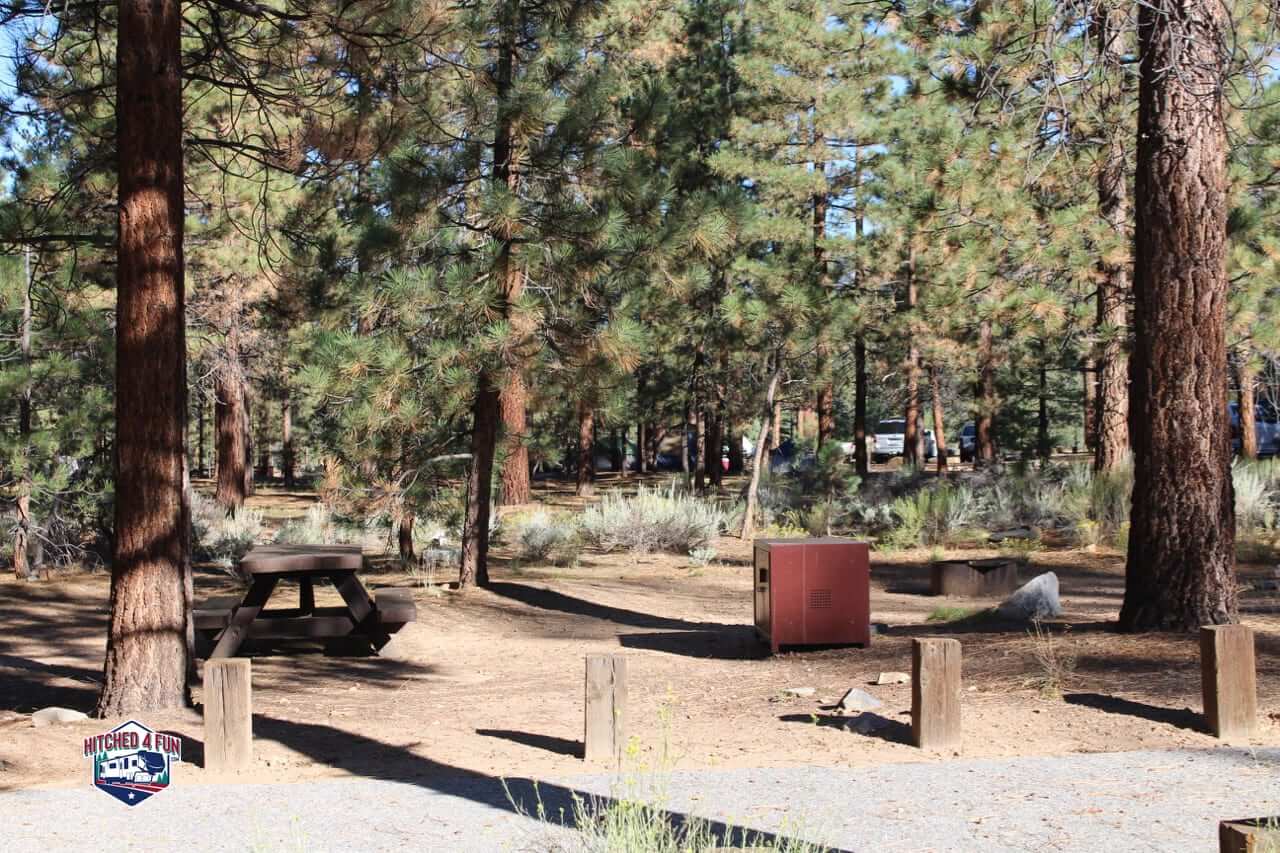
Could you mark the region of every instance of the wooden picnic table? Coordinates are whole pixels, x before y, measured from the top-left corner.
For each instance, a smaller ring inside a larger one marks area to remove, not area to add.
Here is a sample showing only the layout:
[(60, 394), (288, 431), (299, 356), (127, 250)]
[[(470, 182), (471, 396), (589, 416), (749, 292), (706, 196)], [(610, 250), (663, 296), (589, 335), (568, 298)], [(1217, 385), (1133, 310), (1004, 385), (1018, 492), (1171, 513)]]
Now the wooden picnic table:
[[(407, 589), (379, 590), (371, 597), (356, 574), (364, 566), (360, 546), (273, 545), (255, 547), (240, 562), (241, 572), (251, 578), (251, 585), (242, 598), (215, 600), (195, 610), (196, 628), (217, 635), (217, 642), (210, 658), (233, 657), (247, 638), (295, 638), (316, 639), (364, 636), (376, 650), (381, 649), (400, 626), (416, 618), (416, 608)], [(265, 609), (281, 580), (298, 581), (299, 595), (297, 608)], [(342, 607), (316, 607), (314, 589), (316, 580), (331, 582), (343, 601)]]

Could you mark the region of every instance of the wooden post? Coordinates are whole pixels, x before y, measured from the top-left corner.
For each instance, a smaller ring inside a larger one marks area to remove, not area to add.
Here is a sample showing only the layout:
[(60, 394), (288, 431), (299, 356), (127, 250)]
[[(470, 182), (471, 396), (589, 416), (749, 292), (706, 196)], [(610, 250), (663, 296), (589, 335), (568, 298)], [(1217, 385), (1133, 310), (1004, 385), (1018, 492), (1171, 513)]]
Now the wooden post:
[(251, 766), (253, 757), (252, 740), (251, 665), (248, 658), (225, 658), (206, 660), (203, 685), (204, 735), (205, 769), (217, 772), (246, 770)]
[(1210, 731), (1216, 736), (1224, 739), (1247, 738), (1256, 731), (1257, 708), (1255, 654), (1253, 631), (1244, 625), (1217, 625), (1201, 627), (1200, 634), (1203, 702), (1205, 721)]
[(625, 713), (627, 693), (626, 670), (626, 657), (619, 655), (587, 655), (586, 659), (584, 757), (588, 761), (620, 761), (625, 737)]
[(912, 639), (912, 740), (915, 745), (924, 749), (941, 750), (959, 748), (961, 744), (961, 716), (960, 701), (961, 679), (961, 643), (953, 639)]
[(1280, 817), (1222, 821), (1219, 825), (1219, 853), (1270, 853), (1275, 850), (1280, 850)]

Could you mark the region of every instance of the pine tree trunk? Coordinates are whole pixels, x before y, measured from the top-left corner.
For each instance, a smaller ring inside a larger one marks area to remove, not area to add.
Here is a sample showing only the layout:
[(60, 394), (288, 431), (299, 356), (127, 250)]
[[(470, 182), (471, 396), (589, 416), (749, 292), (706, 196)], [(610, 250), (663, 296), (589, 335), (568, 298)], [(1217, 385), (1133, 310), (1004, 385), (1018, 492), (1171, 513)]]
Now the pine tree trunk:
[(32, 429), (32, 396), (31, 373), (32, 339), (32, 308), (31, 293), (34, 282), (29, 247), (24, 253), (25, 273), (22, 308), (19, 332), (20, 356), (26, 375), (23, 380), (18, 400), (19, 418), (18, 429), (19, 445), (22, 449), (16, 504), (16, 520), (13, 556), (14, 573), (17, 578), (24, 579), (35, 569), (29, 562), (29, 555), (33, 525), (30, 506), (31, 496), (34, 489), (34, 475), (29, 451)]
[[(1097, 300), (1097, 324), (1100, 341), (1097, 363), (1097, 423), (1094, 467), (1099, 471), (1109, 471), (1123, 463), (1129, 453), (1129, 369), (1126, 341), (1128, 328), (1127, 309), (1130, 287), (1127, 260), (1104, 256), (1101, 260)], [(1125, 242), (1129, 240), (1129, 206), (1125, 144), (1132, 136), (1132, 130), (1122, 118), (1129, 102), (1124, 65), (1128, 51), (1124, 31), (1124, 21), (1102, 7), (1098, 26), (1099, 52), (1107, 74), (1101, 111), (1112, 122), (1098, 177), (1098, 206), (1100, 216), (1115, 235)]]
[[(464, 591), (474, 585), (488, 585), (487, 557), (489, 546), (489, 522), (492, 509), (492, 477), (502, 411), (501, 394), (488, 370), (482, 370), (478, 378), (473, 406), (473, 420), (471, 442), (472, 464), (469, 471), (468, 502), (464, 523), (462, 559), (459, 578), (459, 590)], [(509, 102), (515, 71), (517, 34), (520, 26), (519, 2), (507, 2), (502, 5), (495, 82), (497, 117), (493, 138), (491, 184), (513, 193), (518, 184)], [(505, 315), (509, 317), (513, 294), (523, 285), (520, 271), (513, 261), (513, 241), (510, 234), (502, 234), (494, 263), (494, 278), (501, 290)]]
[(1082, 370), (1083, 396), (1083, 429), (1085, 446), (1087, 450), (1096, 453), (1097, 443), (1097, 420), (1096, 413), (1097, 385), (1095, 369), (1092, 361), (1086, 360)]
[(936, 365), (930, 364), (928, 369), (936, 447), (937, 471), (941, 474), (946, 473), (948, 469), (947, 446), (944, 421), (944, 409), (942, 397), (940, 375)]
[(578, 451), (576, 495), (586, 497), (594, 495), (594, 485), (595, 475), (593, 439), (594, 435), (594, 410), (585, 399), (580, 399), (577, 404), (578, 426)]
[[(524, 376), (523, 365), (512, 365), (507, 382), (500, 395), (502, 419), (504, 431), (504, 457), (501, 472), (501, 501), (503, 505), (529, 504), (531, 497), (531, 485), (529, 453), (527, 443), (528, 424), (527, 420), (528, 392)], [(518, 289), (523, 290), (523, 275), (517, 271), (516, 277), (521, 283)], [(514, 303), (516, 297), (510, 297), (509, 305)]]
[(743, 433), (739, 431), (736, 422), (729, 431), (729, 473), (736, 475), (741, 474), (745, 468), (745, 461), (743, 447)]
[(994, 416), (996, 407), (995, 372), (993, 336), (992, 326), (990, 320), (981, 320), (979, 328), (978, 356), (979, 376), (977, 387), (977, 413), (975, 421), (976, 436), (975, 467), (983, 467), (996, 463), (997, 453), (994, 437)]
[(761, 424), (754, 450), (751, 476), (747, 491), (741, 534), (742, 540), (750, 540), (754, 534), (760, 482), (763, 468), (767, 462), (770, 445), (770, 415), (777, 411), (775, 404), (777, 388), (781, 378), (782, 360), (779, 354), (767, 387), (766, 397)]
[(649, 455), (648, 446), (648, 429), (645, 420), (640, 420), (637, 425), (637, 435), (636, 450), (638, 470), (641, 474), (647, 473), (648, 469), (648, 459)]
[(401, 566), (410, 566), (415, 559), (413, 532), (415, 517), (413, 513), (406, 510), (401, 516), (398, 527), (398, 549)]
[(244, 479), (244, 494), (251, 497), (255, 492), (255, 486), (252, 466), (254, 446), (254, 438), (251, 426), (251, 400), (246, 382), (244, 386), (242, 416), (242, 424), (241, 428), (244, 441), (244, 452), (245, 456), (242, 468)]
[(1227, 68), (1222, 54), (1229, 24), (1226, 6), (1205, 0), (1156, 0), (1139, 5), (1140, 70), (1139, 127), (1137, 147), (1134, 344), (1131, 416), (1135, 476), (1121, 628), (1130, 631), (1157, 629), (1186, 631), (1237, 620), (1234, 501), (1231, 475), (1225, 330), (1228, 287), (1226, 272), (1227, 178), (1223, 86)]
[(473, 407), (473, 420), (471, 442), (472, 463), (469, 469), (467, 487), (467, 504), (463, 530), (462, 557), (459, 579), (459, 591), (465, 591), (474, 586), (488, 585), (487, 558), (489, 543), (489, 524), (492, 505), (491, 496), (494, 459), (500, 415), (499, 393), (493, 386), (487, 373), (482, 372), (477, 384), (477, 392)]
[(826, 376), (830, 374), (829, 356), (824, 353), (823, 358), (824, 366), (822, 370), (823, 378), (819, 387), (816, 399), (816, 437), (817, 447), (821, 448), (825, 442), (834, 436), (835, 427), (834, 384)]
[(684, 476), (684, 485), (688, 486), (691, 472), (691, 466), (689, 450), (689, 442), (691, 417), (689, 405), (687, 401), (682, 415), (681, 436), (681, 469)]
[(781, 446), (782, 419), (783, 415), (781, 401), (773, 403), (772, 413), (771, 436), (770, 447), (775, 449)]
[(245, 433), (244, 388), (237, 366), (225, 366), (219, 370), (216, 380), (215, 421), (216, 486), (215, 500), (230, 515), (234, 515), (243, 504), (247, 496), (245, 485), (245, 463), (248, 453)]
[(628, 460), (628, 452), (629, 436), (630, 430), (629, 425), (624, 425), (620, 432), (620, 438), (621, 444), (618, 453), (620, 476), (625, 479), (630, 477), (631, 472), (631, 465)]
[(1037, 453), (1042, 462), (1047, 464), (1051, 456), (1051, 438), (1049, 429), (1047, 369), (1042, 363), (1039, 370), (1038, 397), (1037, 442)]
[(1237, 399), (1239, 424), (1241, 440), (1241, 457), (1255, 461), (1258, 457), (1258, 449), (1256, 423), (1256, 372), (1247, 362), (1247, 357), (1241, 359), (1238, 370), (1239, 386)]
[(97, 716), (110, 718), (181, 707), (187, 702), (189, 602), (189, 569), (184, 504), (186, 389), (183, 254), (184, 197), (183, 192), (180, 5), (176, 0), (121, 0), (118, 6), (117, 81), (118, 232), (117, 309), (115, 533), (104, 683), (97, 705)]
[(206, 431), (206, 408), (203, 394), (197, 396), (197, 419), (198, 423), (197, 436), (198, 447), (197, 472), (201, 477), (207, 476), (205, 435)]
[(282, 405), (282, 459), (284, 486), (288, 489), (295, 488), (295, 453), (292, 432), (292, 409), (291, 396), (286, 392)]
[(867, 427), (867, 399), (868, 391), (865, 336), (859, 331), (855, 341), (855, 372), (854, 439), (855, 471), (860, 476), (866, 476), (869, 472), (870, 456), (867, 445), (868, 434)]
[(695, 468), (695, 487), (698, 493), (704, 492), (706, 487), (706, 473), (708, 462), (708, 456), (707, 435), (705, 413), (699, 408), (695, 408), (695, 446), (697, 458)]
[(707, 438), (706, 436), (708, 476), (710, 485), (718, 489), (722, 483), (724, 470), (722, 459), (723, 433), (723, 426), (720, 414), (717, 410), (713, 409), (706, 414), (707, 428)]
[(919, 353), (912, 324), (914, 320), (914, 312), (918, 299), (917, 284), (915, 278), (915, 251), (911, 250), (906, 265), (905, 297), (903, 301), (902, 313), (906, 315), (904, 334), (906, 338), (906, 350), (903, 366), (906, 396), (904, 412), (904, 431), (903, 444), (904, 466), (917, 467), (924, 465), (923, 438), (920, 430)]
[(267, 418), (268, 409), (264, 404), (260, 409), (258, 430), (256, 442), (258, 449), (257, 479), (266, 482), (271, 478), (272, 468), (268, 435), (269, 426)]

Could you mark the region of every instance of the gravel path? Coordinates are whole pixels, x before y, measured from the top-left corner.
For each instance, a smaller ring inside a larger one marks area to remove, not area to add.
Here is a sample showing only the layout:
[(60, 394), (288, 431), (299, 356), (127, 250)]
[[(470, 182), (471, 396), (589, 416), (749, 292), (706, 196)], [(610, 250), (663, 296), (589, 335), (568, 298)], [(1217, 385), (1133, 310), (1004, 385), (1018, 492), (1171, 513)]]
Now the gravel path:
[[(727, 827), (802, 836), (849, 851), (1083, 851), (1213, 851), (1218, 820), (1280, 813), (1280, 750), (1220, 750), (1145, 752), (887, 765), (874, 768), (807, 767), (686, 771), (663, 777), (667, 808), (675, 815), (697, 815)], [(539, 823), (515, 812), (500, 782), (480, 776), (440, 776), (403, 780), (349, 779), (280, 784), (182, 786), (180, 765), (174, 787), (131, 810), (91, 787), (0, 793), (0, 847), (12, 853), (94, 849), (317, 851), (440, 850), (444, 851), (547, 850), (572, 837), (568, 830)], [(541, 799), (551, 814), (570, 808), (572, 793), (608, 794), (616, 781), (604, 775), (578, 775), (540, 782)], [(536, 802), (528, 781), (511, 782), (512, 795), (533, 811)]]

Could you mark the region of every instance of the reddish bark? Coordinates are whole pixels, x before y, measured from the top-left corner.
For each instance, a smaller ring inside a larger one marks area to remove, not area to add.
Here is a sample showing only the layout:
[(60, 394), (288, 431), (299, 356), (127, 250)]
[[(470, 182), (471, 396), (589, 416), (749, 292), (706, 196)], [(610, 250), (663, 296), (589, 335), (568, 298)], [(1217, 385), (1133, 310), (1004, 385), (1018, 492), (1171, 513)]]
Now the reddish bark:
[(578, 450), (576, 495), (581, 496), (590, 496), (594, 494), (595, 467), (594, 462), (594, 411), (587, 401), (579, 400), (577, 405), (578, 427)]
[(941, 389), (940, 375), (936, 365), (931, 364), (928, 368), (936, 448), (937, 469), (938, 473), (946, 473), (948, 469), (947, 448), (944, 420), (944, 410)]
[(187, 702), (189, 602), (189, 568), (184, 504), (186, 385), (183, 255), (184, 200), (183, 195), (180, 5), (176, 0), (122, 0), (118, 5), (117, 86), (118, 221), (115, 532), (104, 684), (96, 706), (98, 716), (113, 717), (180, 707)]
[(220, 369), (216, 379), (215, 424), (216, 483), (215, 500), (229, 514), (233, 515), (243, 504), (247, 496), (246, 481), (246, 462), (249, 452), (247, 439), (244, 384), (238, 368), (238, 362), (231, 362)]
[[(1112, 470), (1124, 462), (1129, 452), (1129, 369), (1127, 349), (1127, 305), (1131, 289), (1127, 260), (1104, 256), (1099, 262), (1100, 272), (1097, 299), (1097, 325), (1100, 336), (1097, 363), (1097, 412), (1094, 466), (1099, 471)], [(1133, 130), (1121, 119), (1122, 111), (1129, 103), (1128, 78), (1124, 68), (1127, 53), (1124, 20), (1101, 6), (1098, 25), (1099, 55), (1108, 73), (1104, 82), (1100, 112), (1111, 122), (1098, 176), (1098, 207), (1100, 216), (1115, 235), (1126, 242), (1129, 238), (1129, 206), (1125, 144), (1132, 136)]]
[(472, 458), (467, 483), (467, 503), (463, 534), (459, 589), (463, 592), (473, 586), (484, 586), (488, 584), (487, 560), (491, 506), (491, 486), (500, 411), (499, 394), (490, 382), (487, 373), (482, 373), (479, 379), (476, 398), (473, 404), (473, 421), (471, 441)]
[(1195, 631), (1202, 625), (1235, 622), (1238, 617), (1235, 559), (1234, 501), (1231, 474), (1225, 329), (1228, 288), (1226, 272), (1227, 177), (1223, 85), (1227, 69), (1221, 50), (1229, 38), (1227, 6), (1206, 0), (1152, 0), (1139, 6), (1140, 72), (1136, 187), (1135, 297), (1131, 416), (1135, 476), (1121, 628), (1128, 631), (1157, 630)]
[(975, 468), (990, 465), (996, 461), (997, 453), (994, 437), (994, 417), (997, 406), (995, 383), (995, 372), (993, 332), (990, 320), (982, 320), (979, 326), (978, 356), (979, 376), (977, 384), (977, 411), (975, 419), (976, 438), (975, 455)]

